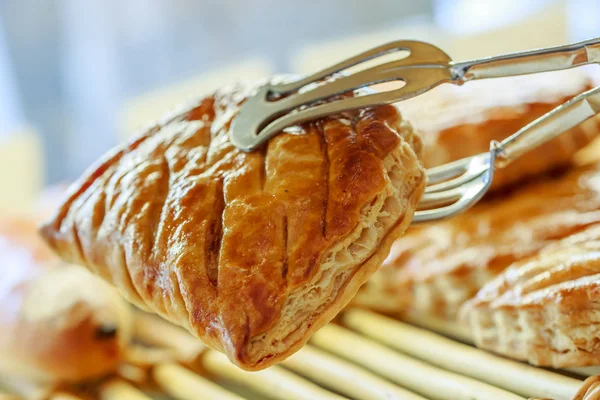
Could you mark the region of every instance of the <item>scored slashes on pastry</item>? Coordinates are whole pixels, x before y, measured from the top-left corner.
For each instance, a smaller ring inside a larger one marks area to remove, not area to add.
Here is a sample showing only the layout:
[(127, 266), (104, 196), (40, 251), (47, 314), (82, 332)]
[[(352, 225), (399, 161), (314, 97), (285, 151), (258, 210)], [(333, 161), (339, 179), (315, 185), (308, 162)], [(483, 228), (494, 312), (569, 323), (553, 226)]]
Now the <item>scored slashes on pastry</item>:
[(394, 240), (406, 230), (425, 185), (425, 175), (417, 156), (422, 142), (392, 105), (345, 113), (292, 128), (270, 140), (265, 148), (248, 154), (235, 149), (229, 138), (229, 124), (252, 87), (239, 85), (223, 89), (145, 131), (127, 145), (114, 150), (91, 168), (70, 190), (71, 194), (42, 232), (48, 242), (64, 259), (81, 264), (118, 286), (130, 302), (185, 327), (209, 345), (226, 353), (234, 363), (248, 370), (261, 369), (285, 358), (301, 347), (315, 330), (331, 320), (381, 264)]
[(537, 182), (531, 182), (506, 195), (497, 197), (478, 205), (468, 212), (452, 219), (434, 223), (412, 229), (394, 243), (389, 256), (381, 267), (363, 287), (354, 302), (387, 313), (413, 313), (417, 316), (428, 315), (453, 319), (463, 302), (474, 296), (483, 285), (499, 274), (513, 262), (535, 254), (548, 245), (600, 221), (600, 164), (578, 167), (553, 178), (547, 176)]
[[(577, 69), (521, 76), (468, 82), (462, 86), (446, 84), (415, 98), (399, 103), (400, 111), (424, 137), (423, 165), (428, 168), (487, 151), (492, 140), (502, 140), (542, 115), (580, 93), (593, 87), (593, 72), (588, 69)], [(600, 116), (580, 125), (540, 147), (529, 152), (507, 167), (495, 173), (492, 190), (551, 169), (569, 164), (574, 153), (599, 134)]]
[(596, 224), (553, 245), (549, 246), (536, 255), (512, 264), (506, 271), (481, 289), (475, 298), (464, 304), (461, 310), (462, 318), (469, 323), (475, 342), (478, 346), (495, 352), (538, 365), (551, 366), (555, 368), (594, 365), (600, 363), (600, 302), (600, 224)]

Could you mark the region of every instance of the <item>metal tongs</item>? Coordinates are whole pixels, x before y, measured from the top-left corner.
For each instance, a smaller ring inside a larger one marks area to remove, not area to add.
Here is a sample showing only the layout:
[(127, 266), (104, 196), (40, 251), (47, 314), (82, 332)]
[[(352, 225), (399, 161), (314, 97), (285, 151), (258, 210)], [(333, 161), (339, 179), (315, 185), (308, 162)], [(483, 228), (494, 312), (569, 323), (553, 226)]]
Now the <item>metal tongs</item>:
[[(247, 99), (234, 119), (231, 130), (231, 142), (246, 153), (254, 150), (287, 127), (344, 111), (397, 102), (420, 95), (443, 83), (462, 84), (471, 80), (512, 76), (565, 69), (593, 63), (600, 63), (600, 38), (569, 45), (547, 48), (463, 62), (453, 62), (447, 54), (431, 44), (417, 41), (397, 41), (374, 48), (307, 77), (291, 82), (278, 84), (270, 83), (259, 88), (254, 95)], [(495, 168), (502, 168), (528, 151), (556, 137), (567, 130), (600, 113), (600, 86), (575, 97), (539, 118), (501, 142), (490, 142), (490, 151), (427, 170), (428, 185), (413, 218), (414, 223), (446, 218), (467, 210), (485, 195), (491, 184)], [(398, 81), (405, 83), (400, 89), (352, 96), (337, 96), (380, 83)], [(341, 72), (365, 62), (392, 53), (398, 53), (399, 59), (368, 67), (355, 73), (342, 75)]]

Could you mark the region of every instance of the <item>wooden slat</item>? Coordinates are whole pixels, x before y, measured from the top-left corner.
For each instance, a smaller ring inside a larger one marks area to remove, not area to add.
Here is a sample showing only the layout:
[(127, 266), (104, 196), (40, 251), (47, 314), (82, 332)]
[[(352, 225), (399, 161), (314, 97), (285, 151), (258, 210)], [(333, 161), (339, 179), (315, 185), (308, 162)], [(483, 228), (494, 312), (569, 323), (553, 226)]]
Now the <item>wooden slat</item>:
[(177, 399), (182, 400), (241, 400), (242, 398), (235, 394), (230, 392), (214, 383), (185, 368), (175, 364), (167, 364), (156, 367), (153, 372), (153, 376), (156, 382), (164, 392)]
[(0, 393), (0, 400), (22, 400), (22, 398), (16, 395), (3, 393)]
[(344, 360), (324, 352), (310, 345), (306, 345), (304, 348), (283, 362), (283, 365), (321, 385), (332, 389), (340, 393), (347, 395), (356, 400), (393, 400), (397, 399), (416, 400), (424, 400), (424, 398), (405, 389), (399, 387), (382, 378)]
[(443, 400), (523, 400), (523, 397), (461, 375), (437, 368), (394, 351), (374, 341), (360, 336), (346, 329), (330, 324), (315, 333), (312, 338), (312, 343), (316, 345), (365, 367), (390, 380), (412, 391), (432, 399)]
[(49, 383), (45, 384), (37, 382), (32, 379), (26, 379), (21, 377), (1, 376), (0, 379), (0, 387), (2, 391), (7, 391), (11, 393), (4, 393), (0, 392), (0, 400), (34, 399), (61, 400), (82, 400), (81, 398), (73, 394), (64, 392), (55, 388), (54, 385)]
[[(403, 321), (415, 326), (426, 329), (444, 336), (470, 345), (474, 345), (469, 329), (465, 326), (453, 321), (443, 320), (445, 319), (429, 316), (414, 317), (409, 316), (403, 317)], [(585, 377), (600, 375), (600, 366), (591, 366), (587, 367), (577, 367), (567, 368), (557, 371), (560, 373), (561, 371), (570, 374)], [(598, 149), (600, 155), (600, 141)]]
[(83, 400), (82, 398), (73, 394), (69, 393), (55, 393), (50, 396), (48, 400)]
[(581, 381), (526, 364), (503, 358), (467, 345), (459, 343), (436, 334), (368, 311), (356, 309), (347, 311), (343, 317), (343, 323), (350, 328), (379, 341), (393, 348), (437, 366), (480, 380), (525, 396), (549, 397), (556, 400), (570, 400), (577, 392), (581, 385)]
[(2, 370), (0, 374), (0, 386), (2, 390), (26, 399), (37, 399), (46, 397), (51, 394), (54, 388), (52, 384), (47, 384), (37, 383), (30, 379), (26, 379), (21, 376), (13, 376), (9, 375), (9, 370)]
[(244, 371), (234, 365), (222, 354), (215, 351), (210, 350), (204, 354), (202, 359), (204, 368), (211, 374), (223, 379), (231, 381), (246, 387), (269, 399), (294, 400), (303, 400), (307, 399), (316, 400), (338, 400), (345, 398), (328, 391), (301, 377), (279, 366), (273, 366), (261, 371), (255, 372), (250, 372)]
[(179, 358), (185, 360), (190, 360), (195, 358), (205, 350), (206, 346), (198, 339), (194, 337), (182, 328), (173, 325), (157, 316), (141, 312), (135, 312), (134, 337), (144, 343), (163, 348), (169, 348), (175, 350)]
[(423, 328), (464, 343), (472, 344), (473, 342), (469, 328), (463, 325), (454, 322), (431, 316), (422, 315), (420, 316), (411, 316), (403, 317), (402, 319), (412, 325)]
[(113, 379), (103, 384), (102, 384), (99, 390), (99, 396), (100, 400), (153, 400), (138, 389), (121, 379)]

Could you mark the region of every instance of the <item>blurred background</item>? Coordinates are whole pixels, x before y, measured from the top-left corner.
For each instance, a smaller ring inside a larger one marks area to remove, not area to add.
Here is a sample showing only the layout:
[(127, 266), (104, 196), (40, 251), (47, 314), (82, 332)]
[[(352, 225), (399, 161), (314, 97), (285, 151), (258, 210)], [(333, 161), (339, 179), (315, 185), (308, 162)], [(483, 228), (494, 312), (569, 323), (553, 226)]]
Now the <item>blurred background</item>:
[(252, 79), (280, 72), (309, 72), (380, 43), (397, 39), (421, 39), (439, 45), (457, 60), (565, 43), (600, 36), (600, 0), (306, 0), (301, 2), (258, 0), (1, 0), (0, 5), (0, 181), (3, 193), (0, 197), (0, 211), (23, 210), (43, 185), (72, 180), (105, 151), (130, 135), (140, 126), (190, 97), (204, 94), (225, 83), (237, 79)]

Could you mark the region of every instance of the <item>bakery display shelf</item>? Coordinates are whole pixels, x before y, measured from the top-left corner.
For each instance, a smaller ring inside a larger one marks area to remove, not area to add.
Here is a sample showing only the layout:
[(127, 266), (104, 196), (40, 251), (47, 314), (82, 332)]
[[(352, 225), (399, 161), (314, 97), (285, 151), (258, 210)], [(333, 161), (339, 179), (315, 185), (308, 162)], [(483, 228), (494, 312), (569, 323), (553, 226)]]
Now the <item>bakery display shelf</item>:
[(73, 387), (43, 388), (28, 384), (3, 382), (22, 398), (8, 393), (0, 395), (0, 399), (41, 398), (56, 400), (138, 400), (161, 399), (199, 400), (208, 399), (281, 399), (285, 400), (304, 399), (324, 400), (343, 399), (374, 400), (378, 399), (501, 400), (535, 399), (582, 400), (600, 399), (600, 383), (597, 377), (585, 377), (595, 372), (593, 368), (583, 368), (566, 371), (544, 369), (504, 358), (476, 348), (469, 344), (469, 334), (457, 325), (432, 319), (404, 322), (361, 309), (351, 309), (344, 312), (335, 324), (331, 324), (318, 331), (307, 346), (281, 364), (258, 372), (246, 372), (233, 365), (222, 354), (207, 348), (184, 331), (154, 316), (136, 312), (135, 337), (126, 363), (117, 374), (102, 381)]

